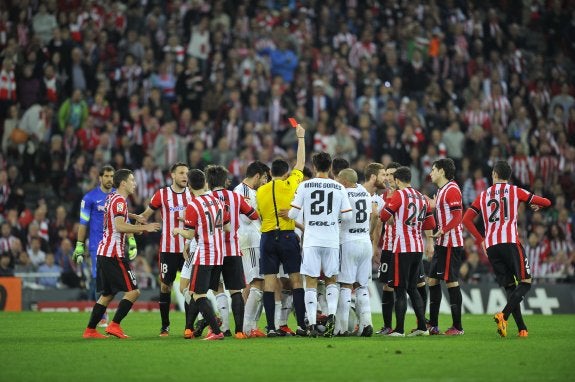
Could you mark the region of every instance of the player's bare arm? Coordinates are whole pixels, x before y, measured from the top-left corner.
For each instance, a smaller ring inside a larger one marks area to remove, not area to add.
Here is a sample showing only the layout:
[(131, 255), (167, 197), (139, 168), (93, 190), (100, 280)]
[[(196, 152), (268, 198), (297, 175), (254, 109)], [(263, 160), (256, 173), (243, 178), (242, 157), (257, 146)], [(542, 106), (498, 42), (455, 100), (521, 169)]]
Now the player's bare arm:
[(161, 226), (159, 223), (152, 223), (140, 225), (136, 225), (125, 222), (123, 217), (119, 216), (115, 218), (115, 224), (118, 231), (122, 233), (129, 233), (152, 232), (156, 232), (160, 230)]
[(172, 230), (172, 235), (175, 236), (179, 235), (183, 237), (188, 240), (194, 239), (195, 235), (195, 230), (193, 229), (186, 229), (177, 227)]

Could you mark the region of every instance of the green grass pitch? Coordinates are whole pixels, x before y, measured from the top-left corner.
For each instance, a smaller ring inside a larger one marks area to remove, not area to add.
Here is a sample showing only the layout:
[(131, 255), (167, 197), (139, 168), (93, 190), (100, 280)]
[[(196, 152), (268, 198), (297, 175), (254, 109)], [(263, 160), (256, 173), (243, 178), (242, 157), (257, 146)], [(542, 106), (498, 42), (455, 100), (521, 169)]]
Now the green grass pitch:
[[(78, 382), (101, 381), (272, 381), (466, 381), (571, 381), (575, 361), (574, 316), (566, 315), (544, 316), (526, 316), (530, 338), (518, 338), (515, 324), (510, 319), (508, 338), (500, 338), (490, 315), (463, 315), (463, 322), (466, 334), (460, 337), (381, 338), (287, 338), (238, 340), (231, 338), (211, 342), (183, 339), (183, 315), (179, 312), (171, 312), (172, 330), (170, 337), (159, 338), (159, 313), (131, 312), (121, 325), (131, 339), (84, 340), (81, 336), (90, 313), (41, 313), (33, 312), (13, 313), (1, 312), (0, 317), (0, 381), (71, 381)], [(441, 316), (442, 329), (446, 329), (451, 320), (448, 316)], [(407, 315), (406, 329), (414, 326), (414, 315)], [(374, 315), (375, 329), (381, 326), (381, 316)]]

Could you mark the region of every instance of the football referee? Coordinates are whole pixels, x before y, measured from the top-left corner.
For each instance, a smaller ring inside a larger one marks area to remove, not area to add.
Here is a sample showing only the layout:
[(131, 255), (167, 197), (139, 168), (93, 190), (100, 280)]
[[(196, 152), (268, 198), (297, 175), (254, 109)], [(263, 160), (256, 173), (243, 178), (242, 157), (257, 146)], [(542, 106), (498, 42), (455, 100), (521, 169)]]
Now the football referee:
[(294, 232), (295, 226), (295, 221), (279, 215), (281, 210), (289, 210), (296, 190), (303, 179), (303, 170), (305, 163), (305, 129), (298, 123), (296, 130), (298, 141), (296, 163), (290, 174), (288, 161), (278, 158), (271, 163), (271, 181), (258, 188), (256, 196), (258, 211), (261, 217), (260, 268), (264, 278), (263, 304), (266, 312), (267, 328), (267, 337), (278, 337), (274, 322), (275, 306), (274, 291), (277, 281), (277, 275), (281, 262), (284, 270), (289, 276), (293, 289), (293, 300), (298, 327), (295, 335), (306, 336), (304, 292), (300, 274), (301, 256), (301, 251), (298, 238)]

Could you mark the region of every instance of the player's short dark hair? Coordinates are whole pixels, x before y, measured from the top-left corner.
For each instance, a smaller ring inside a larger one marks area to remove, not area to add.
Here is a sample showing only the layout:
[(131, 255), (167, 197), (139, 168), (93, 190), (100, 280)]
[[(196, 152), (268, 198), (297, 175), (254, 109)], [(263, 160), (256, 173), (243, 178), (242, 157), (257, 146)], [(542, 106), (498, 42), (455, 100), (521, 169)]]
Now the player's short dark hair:
[(289, 166), (288, 162), (283, 159), (277, 159), (272, 162), (271, 169), (271, 175), (274, 177), (280, 177), (285, 175), (289, 170)]
[(329, 171), (331, 166), (332, 162), (330, 154), (329, 154), (325, 152), (317, 152), (319, 153), (315, 153), (312, 157), (312, 163), (315, 169), (319, 172), (325, 172)]
[(109, 165), (105, 165), (100, 169), (99, 176), (103, 176), (105, 172), (115, 172), (115, 170), (113, 166)]
[(393, 162), (393, 161), (389, 163), (385, 167), (386, 170), (391, 169), (396, 169), (402, 166), (397, 162)]
[(269, 167), (262, 162), (258, 160), (251, 162), (246, 169), (246, 178), (250, 178), (258, 174), (263, 175), (267, 173), (269, 169)]
[(511, 177), (512, 171), (511, 167), (508, 162), (507, 162), (503, 160), (498, 160), (493, 167), (493, 171), (497, 174), (500, 179), (505, 180), (509, 180)]
[(380, 170), (385, 168), (386, 167), (382, 164), (377, 162), (374, 162), (370, 163), (365, 167), (364, 172), (365, 180), (368, 181), (371, 177), (373, 175), (377, 176)]
[(456, 170), (454, 161), (450, 158), (442, 158), (435, 161), (432, 166), (439, 170), (443, 169), (445, 174), (446, 179), (451, 180), (455, 179), (455, 172)]
[(350, 164), (348, 160), (344, 158), (340, 157), (337, 157), (332, 160), (332, 165), (331, 163), (332, 168), (332, 172), (334, 176), (337, 176), (340, 172), (342, 170), (350, 167)]
[(170, 173), (174, 173), (176, 171), (178, 167), (184, 167), (189, 168), (188, 164), (187, 164), (183, 162), (175, 162), (170, 168)]
[(198, 169), (191, 169), (188, 173), (188, 183), (193, 190), (200, 190), (204, 188), (206, 182), (206, 178), (204, 172)]
[(219, 187), (225, 188), (227, 183), (228, 175), (228, 170), (224, 167), (220, 165), (210, 165), (205, 168), (205, 175), (209, 188), (212, 189)]
[(411, 176), (412, 176), (410, 168), (405, 166), (398, 167), (394, 174), (394, 179), (396, 179), (404, 183), (410, 183), (411, 181)]
[(115, 172), (113, 178), (113, 184), (116, 189), (119, 188), (122, 181), (126, 181), (130, 175), (134, 174), (131, 170), (127, 169), (120, 169), (116, 171)]
[(308, 166), (304, 166), (303, 171), (304, 178), (308, 178), (309, 179), (313, 178), (313, 174), (311, 170)]

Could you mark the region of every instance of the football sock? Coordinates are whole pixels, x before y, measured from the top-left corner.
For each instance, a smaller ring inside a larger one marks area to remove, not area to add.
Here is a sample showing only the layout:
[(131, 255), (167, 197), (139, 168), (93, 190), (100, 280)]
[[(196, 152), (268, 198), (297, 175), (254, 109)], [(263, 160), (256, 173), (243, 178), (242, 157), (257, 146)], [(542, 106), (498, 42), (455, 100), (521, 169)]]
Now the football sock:
[(327, 315), (335, 315), (337, 311), (337, 309), (339, 294), (338, 285), (336, 284), (330, 284), (326, 286)]
[(193, 328), (195, 322), (198, 317), (199, 313), (199, 308), (197, 302), (192, 298), (190, 301), (186, 319), (186, 323), (188, 320), (190, 324), (190, 328)]
[(218, 325), (214, 311), (212, 307), (208, 302), (207, 297), (201, 297), (196, 301), (197, 305), (203, 316), (210, 326), (214, 334), (220, 334), (221, 332), (219, 325)]
[(326, 298), (326, 287), (324, 283), (322, 282), (318, 282), (317, 287), (315, 288), (317, 295), (316, 301), (317, 301), (318, 310), (322, 312), (324, 315), (328, 310), (328, 308)]
[(277, 300), (276, 302), (275, 300), (274, 317), (274, 323), (276, 328), (279, 328), (280, 326), (281, 314), (282, 309), (281, 300)]
[[(438, 326), (438, 318), (442, 297), (441, 284), (436, 284), (438, 285), (429, 286), (429, 295), (430, 307), (429, 318), (431, 326)], [(453, 303), (451, 295), (450, 291), (450, 303)]]
[(339, 332), (344, 332), (348, 330), (348, 326), (349, 318), (351, 303), (351, 288), (341, 287), (339, 292), (339, 296), (338, 305), (336, 316), (336, 334)]
[(274, 322), (275, 317), (274, 312), (275, 314), (275, 297), (273, 291), (265, 291), (263, 294), (263, 304), (265, 311), (268, 331), (271, 330), (275, 330), (275, 320)]
[(460, 286), (456, 286), (454, 287), (448, 288), (448, 290), (450, 301), (450, 305), (453, 323), (453, 327), (459, 330), (463, 330), (462, 326), (461, 317), (462, 295)]
[(97, 303), (94, 304), (87, 327), (91, 329), (95, 329), (97, 325), (106, 311), (107, 307), (101, 304)]
[(520, 303), (523, 299), (525, 295), (531, 288), (531, 284), (529, 283), (520, 282), (518, 286), (515, 289), (510, 295), (507, 303), (503, 310), (504, 318), (506, 321), (516, 307), (520, 309)]
[[(519, 330), (527, 330), (527, 328), (523, 319), (522, 313), (521, 310), (521, 306), (519, 303), (513, 310), (511, 314), (513, 317)], [(516, 287), (517, 286), (513, 285), (505, 288), (508, 300), (509, 300), (511, 295), (516, 288)]]
[[(407, 292), (409, 295), (413, 309), (417, 318), (417, 325), (418, 325), (417, 329), (426, 331), (426, 325), (425, 318), (424, 309), (422, 301), (421, 296), (418, 290), (414, 289), (408, 289)], [(421, 288), (416, 288), (419, 289)]]
[(132, 302), (126, 299), (122, 299), (119, 304), (115, 314), (113, 318), (113, 321), (118, 324), (122, 323), (121, 322), (129, 312), (133, 304)]
[(168, 327), (170, 325), (169, 314), (171, 299), (171, 293), (169, 292), (166, 293), (160, 292), (159, 302), (159, 306), (161, 318), (162, 326), (164, 328)]
[(245, 307), (241, 291), (239, 291), (231, 295), (232, 305), (232, 310), (234, 318), (235, 326), (235, 333), (242, 332), (243, 330), (244, 319)]
[(225, 293), (221, 293), (216, 295), (216, 299), (217, 307), (220, 317), (222, 321), (221, 330), (225, 331), (229, 330), (230, 326), (229, 307), (229, 303), (227, 295)]
[(291, 312), (293, 304), (293, 296), (291, 290), (282, 290), (281, 303), (282, 303), (281, 308), (280, 322), (280, 326), (287, 325), (288, 320), (290, 312)]
[(383, 317), (384, 327), (388, 328), (392, 328), (392, 318), (394, 303), (394, 291), (388, 291), (384, 290), (382, 298), (382, 313)]
[(262, 295), (263, 295), (262, 291), (257, 288), (252, 286), (250, 289), (245, 305), (244, 322), (244, 332), (248, 333), (256, 327), (256, 317), (258, 309), (261, 305)]
[(371, 309), (368, 289), (364, 285), (356, 290), (356, 303), (358, 314), (360, 321), (360, 326), (364, 327), (372, 324), (371, 313)]
[(184, 303), (185, 319), (185, 329), (193, 329), (193, 327), (190, 321), (190, 314), (189, 316), (190, 304), (187, 302)]
[(293, 290), (293, 301), (294, 309), (296, 314), (297, 324), (300, 328), (305, 329), (305, 311), (306, 313), (305, 304), (304, 292), (303, 288), (297, 288)]
[(396, 325), (394, 331), (400, 333), (404, 333), (404, 329), (405, 317), (407, 309), (407, 299), (406, 292), (405, 288), (397, 287), (395, 293), (395, 305)]
[(310, 325), (315, 325), (316, 323), (317, 308), (318, 304), (317, 297), (317, 290), (314, 288), (305, 288), (305, 304), (308, 321)]
[(422, 286), (417, 288), (417, 290), (421, 298), (422, 302), (423, 315), (425, 316), (425, 312), (427, 305), (427, 286), (425, 285)]

